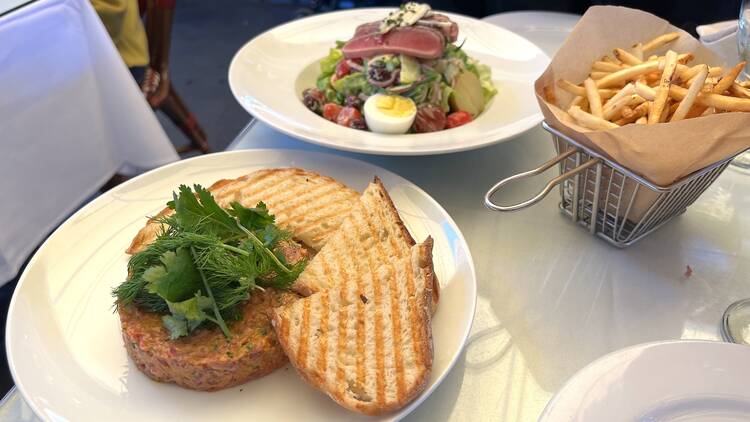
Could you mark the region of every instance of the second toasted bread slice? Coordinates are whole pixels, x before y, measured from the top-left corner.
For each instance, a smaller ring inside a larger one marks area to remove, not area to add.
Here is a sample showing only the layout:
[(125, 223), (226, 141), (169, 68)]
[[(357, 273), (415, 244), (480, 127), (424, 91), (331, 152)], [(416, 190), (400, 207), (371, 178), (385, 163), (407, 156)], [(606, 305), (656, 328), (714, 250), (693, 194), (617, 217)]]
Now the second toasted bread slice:
[[(387, 191), (379, 178), (375, 177), (352, 208), (335, 233), (330, 236), (327, 243), (309, 263), (292, 288), (299, 293), (305, 296), (333, 287), (340, 278), (336, 274), (341, 274), (346, 264), (342, 257), (350, 256), (355, 260), (364, 262), (373, 267), (398, 260), (408, 255), (415, 242), (400, 217)], [(439, 285), (435, 279), (432, 298), (434, 307), (436, 306), (439, 294)]]
[(345, 257), (341, 271), (335, 272), (336, 286), (275, 310), (272, 321), (281, 345), (294, 367), (305, 380), (325, 393), (342, 406), (354, 411), (374, 415), (401, 408), (414, 399), (427, 385), (433, 362), (430, 311), (433, 280), (432, 239), (428, 238), (424, 243), (412, 247), (405, 256), (373, 266), (355, 256)]

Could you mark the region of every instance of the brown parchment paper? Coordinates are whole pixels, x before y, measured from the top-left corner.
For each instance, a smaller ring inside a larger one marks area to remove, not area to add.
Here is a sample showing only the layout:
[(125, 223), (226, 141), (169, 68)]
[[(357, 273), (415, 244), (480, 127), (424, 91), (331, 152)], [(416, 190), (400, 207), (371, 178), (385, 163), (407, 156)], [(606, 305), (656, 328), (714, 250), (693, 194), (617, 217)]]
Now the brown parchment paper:
[(682, 53), (692, 52), (696, 58), (687, 65), (706, 63), (713, 66), (726, 66), (721, 59), (686, 32), (651, 14), (630, 8), (611, 6), (596, 6), (589, 8), (552, 60), (547, 69), (535, 82), (537, 101), (546, 120), (549, 124), (577, 141), (609, 157), (621, 165), (659, 185), (666, 186), (693, 172), (750, 147), (750, 113), (735, 112), (717, 114), (674, 122), (649, 125), (629, 125), (606, 131), (593, 131), (578, 125), (557, 105), (546, 102), (541, 91), (546, 86), (555, 87), (556, 102), (566, 108), (574, 96), (556, 87), (556, 81), (562, 78), (579, 84), (587, 77), (594, 62), (617, 47), (628, 49), (637, 42), (644, 42), (667, 32), (678, 32), (682, 35), (675, 41), (650, 54), (662, 54), (669, 49)]

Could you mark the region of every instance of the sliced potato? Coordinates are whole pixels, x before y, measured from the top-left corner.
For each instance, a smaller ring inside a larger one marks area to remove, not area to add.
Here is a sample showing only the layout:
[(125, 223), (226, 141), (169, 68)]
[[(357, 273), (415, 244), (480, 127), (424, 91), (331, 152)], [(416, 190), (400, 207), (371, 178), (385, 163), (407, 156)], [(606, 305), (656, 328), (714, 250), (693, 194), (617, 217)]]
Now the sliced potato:
[(467, 71), (462, 71), (455, 78), (453, 87), (454, 91), (451, 96), (450, 102), (451, 108), (455, 111), (464, 111), (469, 113), (472, 117), (476, 117), (483, 109), (485, 105), (484, 93), (479, 80), (474, 73)]

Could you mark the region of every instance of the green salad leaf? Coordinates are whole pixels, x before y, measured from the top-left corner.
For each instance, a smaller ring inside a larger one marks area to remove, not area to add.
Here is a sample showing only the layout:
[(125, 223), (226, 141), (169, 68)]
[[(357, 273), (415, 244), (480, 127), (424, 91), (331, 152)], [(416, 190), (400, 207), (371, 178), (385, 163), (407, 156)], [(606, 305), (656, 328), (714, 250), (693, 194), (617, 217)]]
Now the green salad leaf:
[(325, 77), (330, 77), (335, 71), (336, 66), (339, 61), (343, 58), (343, 51), (339, 48), (331, 48), (327, 57), (320, 61), (320, 71), (321, 73), (319, 79)]
[(163, 228), (156, 240), (145, 249), (133, 255), (128, 264), (129, 278), (112, 292), (118, 305), (134, 304), (147, 311), (164, 314), (162, 319), (172, 338), (184, 336), (207, 322), (217, 325), (227, 337), (231, 336), (225, 321), (239, 317), (237, 306), (248, 299), (251, 289), (266, 287), (288, 288), (305, 267), (305, 261), (290, 266), (275, 250), (281, 242), (290, 238), (290, 234), (277, 227), (273, 216), (262, 201), (250, 209), (234, 201), (227, 210), (219, 206), (209, 191), (197, 184), (192, 188), (182, 185), (167, 205), (175, 211), (171, 216), (158, 218)]
[(363, 93), (369, 95), (375, 92), (376, 88), (369, 84), (364, 73), (360, 72), (355, 72), (337, 80), (332, 84), (334, 89), (345, 96), (356, 95)]
[(440, 106), (445, 113), (448, 113), (450, 110), (450, 102), (449, 104), (450, 97), (454, 91), (452, 87), (445, 83), (441, 81), (441, 101)]

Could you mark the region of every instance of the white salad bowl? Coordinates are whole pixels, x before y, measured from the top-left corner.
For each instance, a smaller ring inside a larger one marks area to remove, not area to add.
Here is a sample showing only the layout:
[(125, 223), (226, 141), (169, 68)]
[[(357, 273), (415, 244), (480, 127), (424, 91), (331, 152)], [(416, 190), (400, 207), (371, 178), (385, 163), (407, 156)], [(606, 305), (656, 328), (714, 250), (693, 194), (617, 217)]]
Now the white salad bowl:
[(533, 83), (549, 63), (549, 58), (539, 48), (519, 35), (494, 25), (464, 16), (446, 13), (459, 27), (458, 44), (463, 43), (462, 49), (471, 57), (491, 67), (493, 83), (498, 91), (478, 117), (471, 122), (459, 127), (431, 133), (398, 135), (382, 134), (348, 128), (326, 120), (306, 108), (302, 102), (302, 92), (307, 88), (314, 87), (319, 71), (319, 62), (326, 56), (337, 40), (348, 40), (358, 25), (385, 17), (392, 8), (349, 10), (318, 15), (288, 23), (272, 29), (251, 40), (240, 49), (231, 62), (229, 70), (229, 84), (235, 98), (252, 115), (288, 135), (313, 143), (342, 150), (385, 155), (427, 155), (475, 149), (509, 139), (522, 133), (541, 122), (542, 117), (535, 98)]

